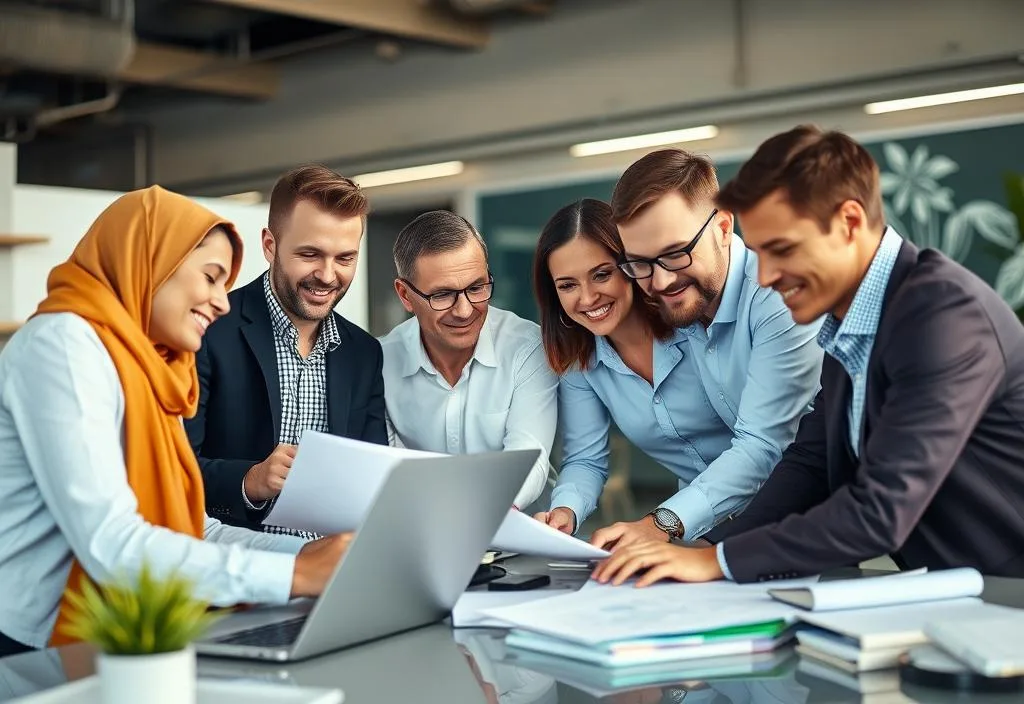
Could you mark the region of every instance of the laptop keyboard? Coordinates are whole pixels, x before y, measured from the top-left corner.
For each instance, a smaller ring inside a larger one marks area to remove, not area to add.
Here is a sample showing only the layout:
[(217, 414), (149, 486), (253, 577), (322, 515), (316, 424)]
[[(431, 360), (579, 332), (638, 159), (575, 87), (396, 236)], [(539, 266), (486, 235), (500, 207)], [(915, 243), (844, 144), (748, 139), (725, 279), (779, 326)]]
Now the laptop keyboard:
[(278, 647), (291, 645), (295, 641), (305, 622), (307, 615), (293, 619), (240, 631), (215, 639), (217, 643), (263, 647)]

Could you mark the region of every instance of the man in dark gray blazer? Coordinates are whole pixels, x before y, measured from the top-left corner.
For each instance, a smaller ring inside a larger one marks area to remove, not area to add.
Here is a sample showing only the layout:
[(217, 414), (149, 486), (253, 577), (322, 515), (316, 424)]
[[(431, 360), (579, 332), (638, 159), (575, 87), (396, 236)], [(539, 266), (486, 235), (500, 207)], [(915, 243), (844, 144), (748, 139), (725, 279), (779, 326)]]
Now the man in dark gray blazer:
[(687, 548), (658, 544), (624, 547), (599, 567), (594, 576), (617, 583), (644, 568), (643, 584), (662, 578), (702, 581), (726, 577), (745, 582), (804, 576), (889, 553), (901, 568), (971, 566), (988, 575), (1024, 577), (1024, 328), (1012, 310), (984, 281), (935, 250), (920, 250), (884, 225), (877, 166), (865, 148), (843, 134), (802, 126), (767, 140), (718, 197), (719, 207), (737, 212), (747, 246), (759, 253), (759, 283), (779, 291), (799, 324), (826, 315), (818, 340), (826, 352), (815, 410), (803, 418), (796, 438), (746, 511), (711, 534), (721, 540), (715, 547)]

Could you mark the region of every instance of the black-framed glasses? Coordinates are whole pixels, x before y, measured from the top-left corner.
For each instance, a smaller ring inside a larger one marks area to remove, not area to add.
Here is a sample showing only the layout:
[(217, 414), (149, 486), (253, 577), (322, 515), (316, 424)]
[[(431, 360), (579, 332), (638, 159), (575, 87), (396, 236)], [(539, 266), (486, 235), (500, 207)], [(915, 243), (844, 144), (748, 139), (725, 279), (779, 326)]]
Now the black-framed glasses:
[(624, 258), (618, 262), (618, 266), (626, 276), (635, 279), (644, 279), (653, 276), (655, 264), (668, 271), (677, 271), (685, 269), (692, 264), (692, 251), (697, 245), (707, 227), (718, 212), (717, 208), (715, 208), (690, 242), (682, 248), (668, 252), (654, 258)]
[(445, 311), (455, 306), (460, 295), (464, 295), (469, 303), (473, 304), (486, 302), (492, 297), (494, 283), (493, 276), (489, 276), (487, 283), (476, 283), (460, 290), (444, 290), (429, 294), (423, 292), (418, 289), (406, 279), (400, 279), (407, 287), (419, 296), (427, 301), (431, 308), (436, 311)]

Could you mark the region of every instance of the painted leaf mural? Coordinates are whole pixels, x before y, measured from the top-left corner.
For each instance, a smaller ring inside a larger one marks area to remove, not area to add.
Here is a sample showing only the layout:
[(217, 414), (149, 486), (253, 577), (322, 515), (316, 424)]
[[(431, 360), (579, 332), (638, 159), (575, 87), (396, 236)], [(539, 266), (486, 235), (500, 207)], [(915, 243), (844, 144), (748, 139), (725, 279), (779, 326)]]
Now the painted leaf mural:
[[(957, 177), (977, 178), (976, 173), (965, 174), (961, 163), (949, 155), (932, 148), (927, 139), (921, 139), (911, 148), (905, 142), (888, 141), (873, 150), (879, 159), (881, 169), (880, 180), (887, 223), (918, 246), (938, 249), (954, 260), (967, 265), (989, 281), (1000, 295), (1015, 309), (1024, 309), (1024, 253), (1018, 217), (1001, 203), (991, 199), (960, 197), (955, 186), (944, 181)], [(980, 250), (998, 262), (995, 272), (988, 275), (968, 261)], [(978, 168), (972, 164), (971, 172)]]

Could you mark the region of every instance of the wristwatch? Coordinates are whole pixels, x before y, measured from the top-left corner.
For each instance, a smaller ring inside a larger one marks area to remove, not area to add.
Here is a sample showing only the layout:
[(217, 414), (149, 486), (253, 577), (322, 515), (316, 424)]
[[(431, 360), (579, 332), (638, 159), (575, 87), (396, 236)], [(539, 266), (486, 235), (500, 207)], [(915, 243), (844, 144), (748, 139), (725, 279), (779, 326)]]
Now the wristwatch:
[(671, 539), (681, 539), (684, 535), (684, 528), (683, 524), (676, 514), (668, 508), (660, 507), (650, 513), (654, 518), (654, 522), (657, 528), (668, 534)]

